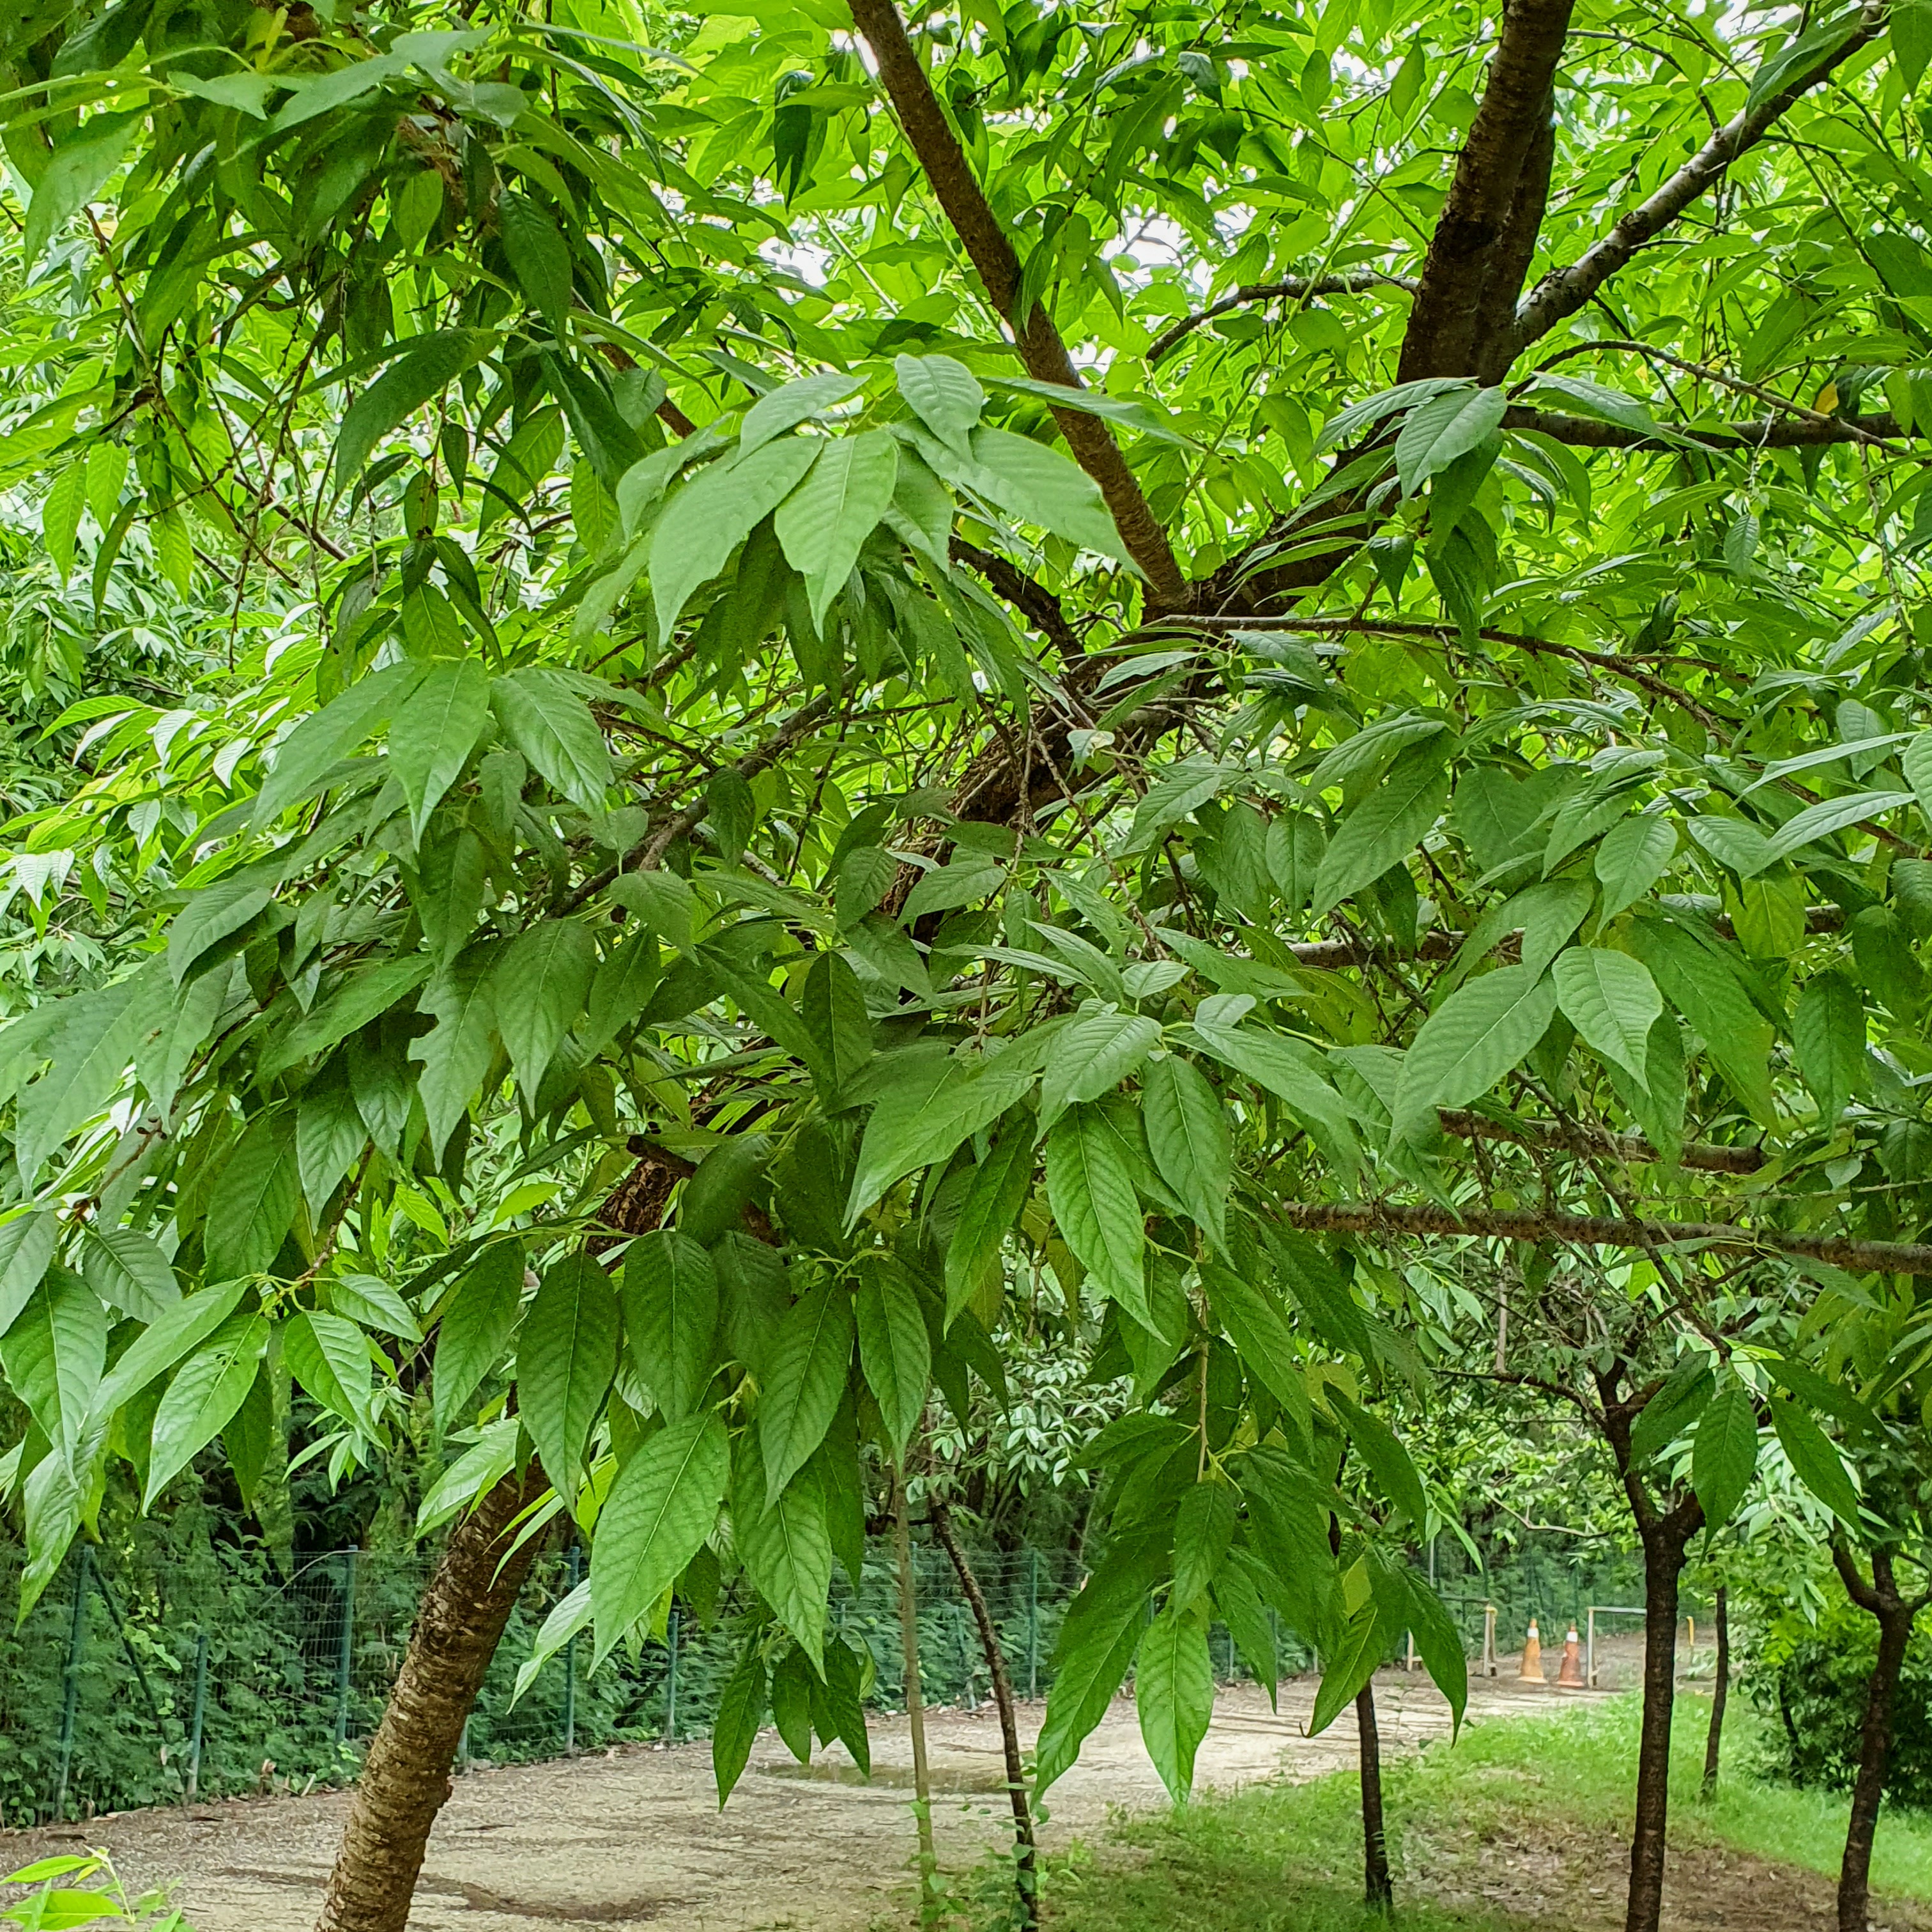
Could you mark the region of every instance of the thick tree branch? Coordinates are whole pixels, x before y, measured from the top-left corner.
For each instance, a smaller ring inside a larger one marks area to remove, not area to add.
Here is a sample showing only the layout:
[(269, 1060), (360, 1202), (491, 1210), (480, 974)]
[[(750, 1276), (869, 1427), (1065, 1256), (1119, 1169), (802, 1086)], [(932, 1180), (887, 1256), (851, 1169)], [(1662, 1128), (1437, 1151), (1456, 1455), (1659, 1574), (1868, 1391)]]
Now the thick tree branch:
[(1153, 340), (1146, 354), (1149, 364), (1159, 363), (1192, 331), (1240, 307), (1278, 299), (1302, 300), (1317, 296), (1370, 292), (1378, 288), (1390, 287), (1413, 294), (1420, 285), (1416, 279), (1366, 268), (1312, 278), (1291, 277), (1272, 283), (1241, 286), (1198, 313), (1181, 317)]
[(1737, 422), (1724, 428), (1673, 428), (1667, 436), (1589, 418), (1514, 405), (1504, 412), (1504, 428), (1537, 430), (1565, 445), (1586, 448), (1645, 451), (1681, 450), (1686, 444), (1720, 450), (1877, 443), (1900, 439), (1907, 433), (1889, 413), (1836, 418), (1810, 413)]
[(1399, 365), (1399, 381), (1475, 373), (1479, 350), (1478, 337), (1493, 275), (1508, 276), (1510, 257), (1519, 280), (1530, 254), (1548, 183), (1547, 159), (1542, 164), (1540, 192), (1530, 158), (1548, 130), (1555, 76), (1570, 22), (1574, 0), (1505, 0), (1498, 36), (1480, 104), (1457, 160), (1454, 177), (1431, 237)]
[[(1627, 1162), (1656, 1162), (1663, 1156), (1641, 1136), (1592, 1132), (1579, 1126), (1527, 1126), (1497, 1121), (1471, 1112), (1438, 1108), (1438, 1118), (1445, 1132), (1462, 1138), (1496, 1140), (1531, 1148), (1557, 1150), (1586, 1156), (1604, 1156)], [(1744, 1175), (1760, 1171), (1766, 1159), (1761, 1148), (1692, 1142), (1683, 1147), (1677, 1164), (1687, 1168)]]
[(1288, 1203), (1280, 1204), (1277, 1211), (1294, 1226), (1316, 1232), (1493, 1237), (1527, 1240), (1556, 1240), (1583, 1245), (1636, 1248), (1679, 1244), (1732, 1248), (1808, 1258), (1852, 1271), (1932, 1274), (1932, 1245), (1861, 1240), (1840, 1236), (1809, 1236), (1769, 1229), (1751, 1229), (1727, 1223), (1670, 1222), (1565, 1214), (1550, 1210), (1456, 1210), (1432, 1205), (1401, 1206), (1384, 1203)]
[(1533, 259), (1550, 190), (1556, 144), (1552, 97), (1528, 148), (1507, 223), (1492, 250), (1475, 333), (1476, 374), (1485, 384), (1500, 382), (1508, 368), (1508, 345), (1516, 308)]
[(1082, 642), (1066, 619), (1059, 599), (1044, 586), (1024, 573), (1004, 556), (980, 549), (956, 537), (951, 540), (949, 553), (952, 561), (965, 565), (982, 577), (998, 595), (1015, 608), (1052, 644), (1064, 660), (1070, 661), (1082, 655)]
[(1511, 357), (1582, 308), (1604, 284), (1690, 205), (1712, 188), (1734, 160), (1757, 143), (1784, 113), (1885, 30), (1888, 11), (1882, 0), (1870, 0), (1847, 38), (1779, 92), (1741, 111), (1714, 132), (1700, 148), (1642, 202), (1628, 211), (1575, 262), (1548, 274), (1518, 308), (1509, 343)]
[[(1025, 316), (1018, 315), (1023, 276), (1018, 258), (980, 186), (912, 46), (893, 0), (850, 0), (854, 22), (873, 53), (885, 91), (931, 187), (997, 310), (1013, 329), (1022, 360), (1034, 380), (1078, 390), (1084, 386), (1059, 332), (1043, 306), (1034, 302)], [(1156, 604), (1175, 608), (1188, 602), (1188, 587), (1165, 532), (1157, 522), (1106, 423), (1076, 410), (1055, 410), (1055, 419), (1076, 458), (1101, 490), (1127, 551), (1146, 577)]]

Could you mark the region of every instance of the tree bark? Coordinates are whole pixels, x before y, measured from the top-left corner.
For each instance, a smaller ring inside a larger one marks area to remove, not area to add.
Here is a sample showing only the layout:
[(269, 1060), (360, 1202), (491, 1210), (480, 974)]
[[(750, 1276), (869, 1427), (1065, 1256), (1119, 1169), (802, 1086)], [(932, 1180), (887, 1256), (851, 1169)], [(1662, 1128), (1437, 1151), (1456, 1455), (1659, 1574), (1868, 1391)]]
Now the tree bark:
[(953, 1565), (974, 1616), (991, 1675), (1002, 1736), (1016, 1844), (1016, 1876), (1022, 1928), (1033, 1932), (1038, 1924), (1036, 1850), (1018, 1730), (1016, 1702), (997, 1629), (976, 1579), (952, 1528), (949, 1512), (943, 1504), (934, 1502), (931, 1511), (934, 1528)]
[(1712, 1708), (1707, 1737), (1701, 1794), (1708, 1800), (1714, 1796), (1719, 1778), (1722, 1733), (1727, 1699), (1730, 1659), (1726, 1586), (1719, 1583), (1715, 1592), (1716, 1665)]
[(920, 1880), (921, 1925), (935, 1922), (938, 1915), (937, 1858), (931, 1811), (931, 1794), (918, 1642), (917, 1609), (903, 1466), (892, 1471), (892, 1510), (904, 1676), (904, 1690), (912, 1752)]
[(1392, 1916), (1394, 1911), (1393, 1882), (1388, 1856), (1379, 1755), (1378, 1731), (1372, 1682), (1364, 1685), (1354, 1701), (1358, 1721), (1361, 1811), (1364, 1834), (1365, 1900), (1370, 1909)]
[(1868, 1932), (1870, 1867), (1886, 1779), (1891, 1739), (1891, 1710), (1917, 1614), (1927, 1598), (1903, 1598), (1897, 1589), (1892, 1555), (1882, 1550), (1874, 1552), (1872, 1584), (1866, 1585), (1848, 1550), (1840, 1544), (1834, 1545), (1834, 1561), (1853, 1601), (1874, 1616), (1880, 1625), (1880, 1645), (1868, 1687), (1867, 1708), (1862, 1729), (1860, 1762), (1852, 1798), (1846, 1841), (1837, 1896), (1838, 1932)]
[(1666, 1843), (1670, 1740), (1674, 1705), (1676, 1641), (1681, 1574), (1690, 1534), (1675, 1516), (1655, 1520), (1642, 1531), (1646, 1580), (1646, 1624), (1643, 1699), (1625, 1932), (1658, 1932), (1661, 1912)]
[(510, 1553), (513, 1526), (548, 1484), (534, 1462), (526, 1477), (506, 1476), (452, 1534), (421, 1604), (404, 1660), (355, 1790), (348, 1822), (317, 1924), (317, 1932), (404, 1932), (430, 1829), (450, 1791), (449, 1774), (466, 1719), (542, 1539), (533, 1537)]

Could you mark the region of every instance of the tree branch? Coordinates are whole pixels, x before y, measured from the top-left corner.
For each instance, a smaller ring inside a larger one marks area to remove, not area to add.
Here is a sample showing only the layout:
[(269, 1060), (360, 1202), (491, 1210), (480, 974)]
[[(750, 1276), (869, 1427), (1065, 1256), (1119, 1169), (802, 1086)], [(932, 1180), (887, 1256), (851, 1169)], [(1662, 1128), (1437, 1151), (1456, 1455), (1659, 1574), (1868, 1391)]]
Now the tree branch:
[(1064, 660), (1071, 660), (1082, 656), (1084, 646), (1067, 620), (1058, 597), (999, 554), (981, 550), (955, 536), (949, 546), (952, 560), (965, 565), (983, 578), (996, 593), (1022, 613), (1054, 646)]
[[(1543, 199), (1528, 163), (1550, 120), (1554, 77), (1569, 26), (1574, 0), (1507, 0), (1481, 102), (1457, 159), (1450, 190), (1432, 231), (1400, 362), (1398, 381), (1474, 373), (1479, 352), (1478, 336), (1493, 272), (1508, 273), (1502, 257), (1513, 256), (1519, 278), (1531, 253)], [(1547, 166), (1542, 172), (1543, 193), (1547, 194)], [(1526, 190), (1519, 219), (1519, 190)]]
[(1480, 1236), (1530, 1240), (1556, 1239), (1582, 1245), (1637, 1248), (1678, 1244), (1736, 1248), (1815, 1260), (1852, 1271), (1932, 1274), (1932, 1245), (1861, 1240), (1840, 1236), (1808, 1236), (1773, 1230), (1754, 1230), (1727, 1223), (1669, 1222), (1564, 1214), (1552, 1210), (1456, 1210), (1438, 1206), (1400, 1206), (1383, 1203), (1287, 1203), (1279, 1204), (1278, 1211), (1294, 1226), (1316, 1232)]
[(1162, 361), (1188, 334), (1239, 307), (1280, 298), (1300, 300), (1316, 296), (1370, 292), (1384, 286), (1414, 294), (1420, 285), (1416, 279), (1364, 268), (1313, 278), (1289, 277), (1274, 283), (1243, 285), (1197, 314), (1181, 317), (1153, 340), (1146, 354), (1150, 364)]
[[(1655, 1162), (1663, 1156), (1641, 1136), (1592, 1132), (1578, 1126), (1530, 1126), (1501, 1122), (1471, 1112), (1444, 1108), (1437, 1110), (1444, 1130), (1461, 1138), (1498, 1140), (1530, 1148), (1555, 1150), (1587, 1156), (1604, 1156), (1628, 1162)], [(1684, 1146), (1677, 1163), (1682, 1168), (1747, 1175), (1760, 1171), (1766, 1159), (1760, 1148), (1694, 1143)]]
[[(1013, 330), (1023, 362), (1034, 380), (1078, 390), (1084, 386), (1058, 330), (1043, 307), (1036, 302), (1021, 316), (1022, 272), (1018, 256), (992, 209), (919, 60), (893, 0), (850, 0), (851, 16), (877, 62), (880, 80), (930, 185), (996, 309)], [(1055, 419), (1076, 458), (1100, 489), (1127, 550), (1146, 578), (1156, 604), (1177, 608), (1188, 602), (1188, 586), (1168, 542), (1106, 423), (1078, 410), (1055, 410)]]
[(1627, 212), (1573, 265), (1547, 274), (1516, 310), (1509, 346), (1512, 357), (1582, 308), (1600, 287), (1688, 207), (1712, 188), (1734, 160), (1757, 143), (1785, 112), (1885, 30), (1888, 11), (1882, 0), (1868, 0), (1857, 24), (1840, 45), (1829, 51), (1787, 86), (1754, 106), (1747, 106), (1716, 130), (1692, 158), (1663, 182), (1648, 198)]
[(1537, 430), (1565, 445), (1593, 448), (1651, 451), (1682, 448), (1687, 442), (1715, 450), (1880, 443), (1902, 438), (1907, 433), (1889, 413), (1838, 418), (1810, 414), (1745, 421), (1721, 429), (1676, 428), (1664, 436), (1593, 418), (1514, 405), (1506, 410), (1502, 422), (1504, 428)]

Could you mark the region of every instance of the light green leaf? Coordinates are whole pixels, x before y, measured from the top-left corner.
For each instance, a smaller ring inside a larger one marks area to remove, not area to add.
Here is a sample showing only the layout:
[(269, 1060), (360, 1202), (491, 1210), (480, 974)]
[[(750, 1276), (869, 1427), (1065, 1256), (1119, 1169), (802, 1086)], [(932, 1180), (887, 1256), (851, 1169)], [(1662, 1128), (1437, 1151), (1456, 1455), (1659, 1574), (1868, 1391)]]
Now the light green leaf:
[(836, 1106), (847, 1087), (872, 1058), (874, 1051), (874, 1028), (856, 974), (841, 954), (822, 951), (807, 974), (800, 1002), (801, 1018), (818, 1047), (820, 1060), (832, 1079), (832, 1091), (820, 1096), (828, 1109)]
[(242, 1304), (245, 1284), (232, 1281), (205, 1288), (182, 1300), (148, 1328), (122, 1353), (112, 1369), (101, 1383), (93, 1408), (92, 1421), (98, 1425), (214, 1334)]
[(1692, 1480), (1708, 1527), (1715, 1529), (1728, 1520), (1744, 1496), (1756, 1470), (1759, 1448), (1757, 1421), (1750, 1394), (1735, 1376), (1725, 1376), (1699, 1419), (1693, 1445)]
[(294, 1111), (285, 1106), (259, 1114), (246, 1129), (229, 1156), (211, 1198), (202, 1238), (208, 1273), (215, 1280), (261, 1276), (272, 1268), (300, 1206), (301, 1192)]
[(740, 430), (739, 447), (741, 455), (747, 455), (778, 436), (844, 401), (863, 386), (860, 379), (828, 371), (788, 382), (758, 398), (746, 411)]
[(524, 1320), (518, 1351), (518, 1406), (548, 1475), (566, 1502), (573, 1496), (581, 1474), (584, 1450), (617, 1367), (620, 1324), (618, 1294), (601, 1266), (586, 1254), (568, 1254), (550, 1266)]
[(4, 1366), (9, 1390), (24, 1403), (47, 1438), (64, 1454), (79, 1438), (102, 1378), (107, 1330), (106, 1313), (98, 1297), (80, 1279), (64, 1268), (50, 1267), (0, 1340), (0, 1366)]
[(716, 1413), (696, 1413), (644, 1438), (626, 1460), (599, 1514), (592, 1544), (590, 1582), (596, 1629), (595, 1661), (600, 1663), (620, 1640), (648, 1614), (702, 1547), (713, 1528), (730, 1474), (730, 1447), (723, 1424)]
[(1178, 1803), (1185, 1802), (1191, 1788), (1196, 1756), (1212, 1717), (1214, 1687), (1205, 1623), (1198, 1615), (1169, 1606), (1149, 1624), (1137, 1652), (1135, 1677), (1136, 1706), (1143, 1741), (1169, 1795)]
[(971, 432), (972, 464), (952, 466), (955, 478), (968, 484), (1022, 521), (1037, 525), (1082, 548), (1128, 562), (1126, 550), (1099, 488), (1070, 458), (1046, 445), (999, 428), (981, 428)]
[(746, 1436), (733, 1485), (733, 1544), (754, 1586), (817, 1667), (823, 1669), (824, 1628), (833, 1554), (824, 1486), (816, 1467), (801, 1469), (776, 1494), (754, 1440)]
[(1413, 495), (1429, 478), (1479, 445), (1500, 427), (1508, 402), (1501, 387), (1472, 387), (1453, 389), (1423, 402), (1408, 412), (1396, 439), (1395, 459), (1403, 496)]
[(1184, 1492), (1175, 1516), (1172, 1604), (1180, 1610), (1191, 1609), (1208, 1592), (1230, 1549), (1236, 1525), (1238, 1496), (1231, 1484), (1221, 1480), (1205, 1479)]
[(1560, 1009), (1588, 1046), (1626, 1070), (1641, 1084), (1646, 1080), (1646, 1047), (1652, 1026), (1663, 1011), (1663, 998), (1648, 970), (1637, 959), (1622, 952), (1594, 946), (1571, 946), (1557, 956), (1552, 973)]
[(758, 1410), (759, 1436), (767, 1480), (767, 1502), (772, 1502), (824, 1440), (844, 1393), (855, 1336), (851, 1295), (842, 1282), (828, 1280), (809, 1289), (786, 1313), (771, 1350)]
[(1845, 974), (1834, 969), (1814, 974), (1803, 986), (1793, 1017), (1793, 1042), (1799, 1072), (1818, 1104), (1821, 1122), (1828, 1126), (1835, 1124), (1850, 1099), (1863, 1090), (1866, 1081), (1867, 1017), (1861, 993)]
[(1003, 1244), (1030, 1192), (1035, 1166), (1034, 1137), (1030, 1118), (1023, 1113), (1004, 1129), (976, 1168), (948, 1247), (946, 1260), (946, 1326), (970, 1300), (976, 1288), (996, 1263)]
[(680, 1232), (661, 1229), (634, 1240), (626, 1255), (622, 1290), (626, 1342), (637, 1372), (668, 1420), (679, 1422), (697, 1408), (712, 1376), (720, 1306), (716, 1274), (707, 1251)]
[(917, 1294), (908, 1279), (896, 1265), (884, 1264), (866, 1268), (860, 1274), (854, 1306), (860, 1358), (867, 1384), (875, 1397), (894, 1456), (902, 1456), (926, 1407), (931, 1371), (931, 1344)]
[(328, 1310), (296, 1310), (283, 1329), (283, 1355), (295, 1378), (324, 1408), (354, 1426), (365, 1437), (373, 1438), (376, 1433), (370, 1396), (372, 1360), (366, 1336), (353, 1322)]
[(1233, 1342), (1246, 1373), (1271, 1394), (1305, 1437), (1310, 1431), (1312, 1413), (1308, 1389), (1300, 1367), (1301, 1353), (1286, 1316), (1262, 1287), (1224, 1267), (1209, 1264), (1201, 1269), (1202, 1281), (1213, 1312)]
[(1159, 1173), (1217, 1247), (1224, 1246), (1226, 1202), (1232, 1178), (1232, 1132), (1226, 1114), (1214, 1088), (1191, 1062), (1172, 1052), (1149, 1064), (1142, 1075), (1142, 1103), (1150, 1154)]
[(95, 197), (121, 164), (144, 118), (139, 112), (93, 118), (54, 151), (34, 188), (26, 223), (22, 265), (28, 272), (37, 267), (47, 246), (69, 220)]
[(64, 1012), (45, 1048), (52, 1064), (26, 1088), (20, 1105), (14, 1138), (14, 1149), (22, 1178), (31, 1186), (44, 1162), (74, 1131), (102, 1110), (118, 1089), (134, 1050), (136, 1033), (130, 982), (124, 981), (62, 1003)]
[(1201, 1002), (1192, 1022), (1194, 1034), (1214, 1058), (1276, 1096), (1316, 1138), (1339, 1168), (1351, 1174), (1360, 1166), (1360, 1150), (1349, 1107), (1329, 1081), (1320, 1059), (1307, 1045), (1286, 1034), (1235, 1024), (1222, 1016), (1246, 1004), (1244, 1000), (1217, 996)]
[(1793, 1470), (1808, 1489), (1847, 1526), (1856, 1528), (1861, 1522), (1858, 1496), (1842, 1455), (1808, 1410), (1794, 1399), (1774, 1396), (1768, 1404), (1776, 1432)]
[(902, 354), (895, 358), (895, 372), (900, 394), (925, 427), (944, 445), (963, 458), (971, 454), (970, 434), (978, 422), (986, 400), (985, 390), (966, 367), (953, 358), (942, 355), (916, 356)]
[(422, 1063), (418, 1087), (429, 1127), (431, 1144), (439, 1156), (490, 1067), (494, 1056), (496, 1019), (490, 969), (490, 949), (479, 946), (459, 956), (447, 974), (430, 982), (419, 1002), (419, 1010), (435, 1016), (437, 1023), (431, 1032), (412, 1042), (409, 1057)]
[(1420, 1476), (1406, 1448), (1384, 1422), (1331, 1387), (1327, 1397), (1346, 1427), (1352, 1442), (1388, 1502), (1406, 1516), (1419, 1538), (1426, 1529), (1428, 1518), (1426, 1492)]
[(1914, 793), (1884, 790), (1823, 800), (1803, 810), (1789, 820), (1768, 842), (1767, 862), (1774, 862), (1810, 844), (1864, 820), (1878, 818), (1889, 812), (1914, 802)]
[(412, 837), (419, 838), (433, 810), (463, 770), (489, 718), (490, 681), (480, 663), (468, 659), (434, 664), (390, 721), (387, 742), (388, 758), (410, 806)]
[(595, 942), (583, 921), (567, 918), (543, 920), (526, 931), (501, 954), (491, 974), (490, 996), (502, 1042), (511, 1055), (518, 1084), (532, 1106), (547, 1069), (572, 1024), (583, 1016), (597, 962)]
[(787, 559), (806, 580), (813, 626), (822, 629), (826, 611), (844, 587), (866, 538), (883, 518), (892, 500), (898, 465), (898, 442), (884, 429), (827, 440), (809, 471), (777, 511), (774, 527)]
[(1121, 1144), (1094, 1106), (1076, 1104), (1056, 1123), (1048, 1138), (1046, 1162), (1047, 1192), (1054, 1220), (1068, 1247), (1089, 1274), (1098, 1290), (1144, 1327), (1152, 1327), (1144, 1279), (1144, 1232), (1142, 1212)]
[(1431, 738), (1400, 754), (1381, 783), (1350, 812), (1331, 840), (1316, 874), (1311, 914), (1318, 919), (1386, 872), (1414, 850), (1441, 816), (1448, 801), (1450, 782), (1444, 760), (1451, 742), (1444, 735)]
[(10, 1326), (45, 1275), (56, 1251), (58, 1234), (58, 1221), (52, 1210), (40, 1209), (20, 1213), (0, 1226), (0, 1335)]
[(1594, 872), (1604, 890), (1600, 919), (1606, 922), (1624, 908), (1645, 896), (1666, 870), (1677, 848), (1676, 828), (1666, 819), (1640, 814), (1621, 819), (1602, 838), (1594, 856)]
[[(88, 1285), (101, 1300), (148, 1324), (164, 1318), (181, 1300), (181, 1291), (171, 1264), (150, 1238), (135, 1229), (122, 1226), (88, 1222), (82, 1247), (82, 1269)], [(4, 1264), (0, 1264), (0, 1279), (4, 1279)]]
[(264, 1078), (274, 1076), (303, 1060), (324, 1053), (404, 999), (428, 978), (433, 963), (427, 953), (417, 952), (380, 961), (352, 971), (338, 981), (333, 992), (265, 1046), (260, 1066)]
[(149, 1509), (174, 1477), (229, 1424), (249, 1393), (268, 1340), (269, 1323), (258, 1312), (236, 1312), (177, 1371), (157, 1408), (152, 1430), (148, 1478), (142, 1507)]
[(1160, 1027), (1148, 1016), (1102, 1010), (1082, 1012), (1056, 1036), (1046, 1060), (1040, 1087), (1040, 1113), (1041, 1127), (1049, 1128), (1070, 1103), (1096, 1100), (1145, 1064), (1160, 1042)]
[(1520, 1062), (1541, 1038), (1556, 1010), (1557, 988), (1549, 977), (1534, 977), (1521, 964), (1501, 968), (1458, 988), (1426, 1022), (1405, 1055), (1394, 1115), (1397, 1136), (1410, 1138), (1433, 1127), (1436, 1108), (1460, 1106), (1484, 1094)]
[(59, 581), (63, 586), (74, 568), (76, 538), (86, 497), (87, 470), (82, 464), (70, 464), (57, 472), (43, 502), (41, 518), (43, 534), (49, 556), (55, 565)]
[(521, 1242), (512, 1238), (485, 1246), (461, 1277), (440, 1314), (434, 1363), (434, 1406), (438, 1431), (446, 1432), (490, 1372), (501, 1360), (514, 1329), (524, 1286), (525, 1256)]
[(376, 443), (417, 410), (441, 394), (450, 382), (482, 360), (495, 345), (496, 336), (490, 331), (452, 328), (430, 332), (410, 340), (383, 374), (356, 398), (345, 414), (334, 451), (334, 485), (338, 493), (353, 479)]
[(600, 811), (611, 782), (611, 762), (602, 730), (585, 700), (567, 677), (554, 670), (539, 667), (522, 670), (495, 680), (490, 688), (490, 702), (506, 736), (556, 793), (587, 811)]

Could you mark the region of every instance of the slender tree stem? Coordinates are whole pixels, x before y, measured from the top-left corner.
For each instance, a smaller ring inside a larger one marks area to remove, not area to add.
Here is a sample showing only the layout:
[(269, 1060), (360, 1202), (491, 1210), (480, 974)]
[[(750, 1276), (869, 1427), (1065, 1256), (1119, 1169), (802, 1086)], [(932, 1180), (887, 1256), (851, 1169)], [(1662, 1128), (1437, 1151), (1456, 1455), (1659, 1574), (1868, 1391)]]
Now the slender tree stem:
[(937, 1858), (932, 1820), (930, 1780), (918, 1646), (917, 1609), (903, 1466), (893, 1472), (892, 1495), (894, 1533), (904, 1674), (904, 1691), (912, 1751), (920, 1882), (920, 1918), (922, 1924), (935, 1923), (939, 1912)]
[(1371, 1910), (1392, 1916), (1394, 1910), (1392, 1878), (1388, 1856), (1380, 1763), (1378, 1729), (1372, 1682), (1364, 1684), (1355, 1701), (1358, 1726), (1361, 1811), (1364, 1831), (1365, 1900)]
[(1714, 1607), (1716, 1642), (1716, 1663), (1712, 1708), (1708, 1732), (1701, 1794), (1707, 1801), (1714, 1796), (1719, 1778), (1722, 1734), (1726, 1706), (1730, 1669), (1730, 1652), (1726, 1586), (1720, 1583), (1716, 1587)]

